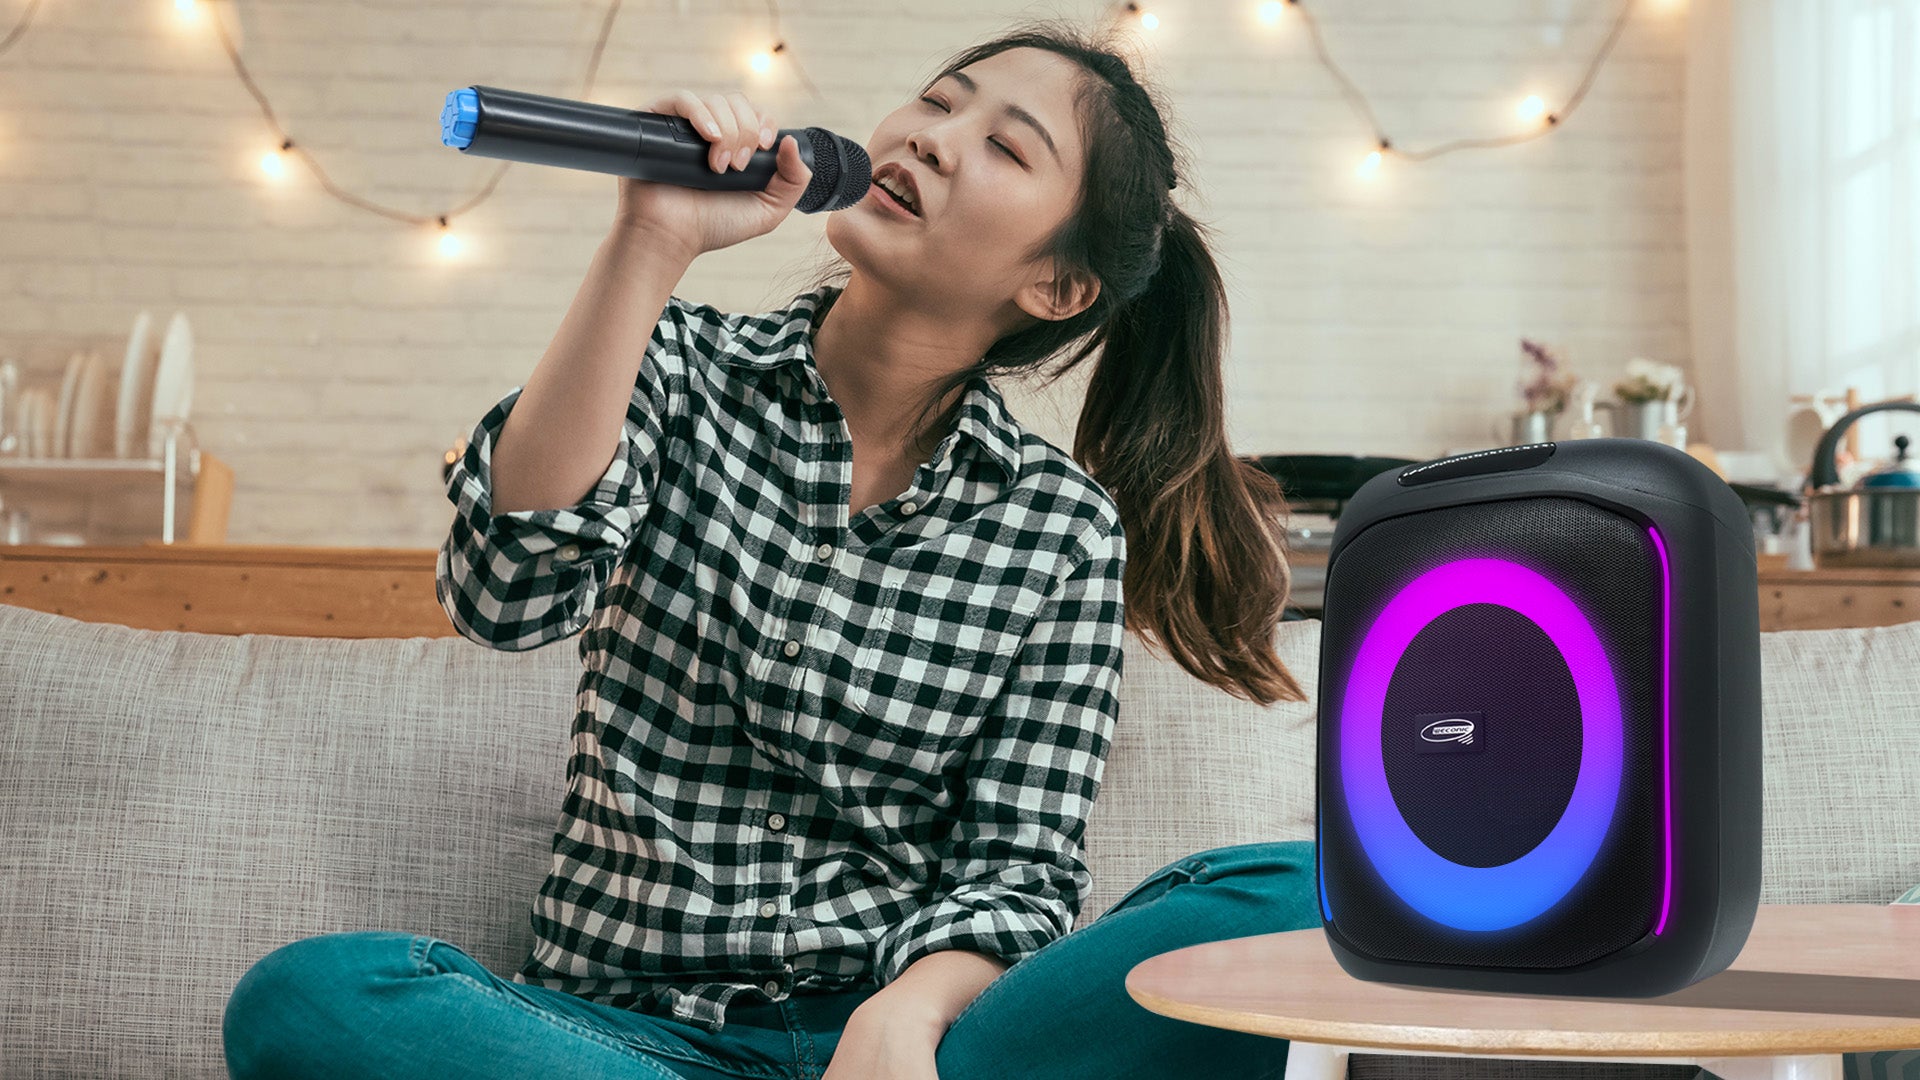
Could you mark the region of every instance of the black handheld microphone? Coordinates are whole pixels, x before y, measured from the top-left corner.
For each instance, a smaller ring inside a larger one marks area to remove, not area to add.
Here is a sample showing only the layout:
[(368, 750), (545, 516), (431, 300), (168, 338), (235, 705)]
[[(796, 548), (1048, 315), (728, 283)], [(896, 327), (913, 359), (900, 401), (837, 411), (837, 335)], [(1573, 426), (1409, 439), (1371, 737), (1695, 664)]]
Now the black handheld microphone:
[(817, 127), (779, 130), (773, 149), (756, 149), (745, 168), (716, 173), (707, 165), (709, 143), (686, 118), (483, 86), (472, 86), (449, 92), (441, 118), (443, 143), (467, 154), (587, 170), (693, 188), (723, 191), (762, 191), (776, 174), (779, 137), (794, 135), (801, 158), (813, 172), (810, 184), (794, 208), (809, 213), (849, 208), (866, 195), (871, 183), (871, 162), (862, 145)]

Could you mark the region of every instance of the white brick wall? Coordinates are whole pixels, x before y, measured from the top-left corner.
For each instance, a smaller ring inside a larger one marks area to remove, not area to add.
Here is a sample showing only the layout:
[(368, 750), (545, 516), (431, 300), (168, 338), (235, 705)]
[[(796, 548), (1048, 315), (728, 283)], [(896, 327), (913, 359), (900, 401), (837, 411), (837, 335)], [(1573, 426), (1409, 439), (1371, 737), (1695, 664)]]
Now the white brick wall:
[[(68, 354), (92, 346), (117, 366), (136, 310), (187, 311), (197, 337), (194, 411), (201, 442), (237, 469), (233, 542), (423, 547), (439, 543), (452, 513), (439, 480), (442, 452), (538, 363), (609, 223), (616, 181), (596, 174), (513, 165), (489, 201), (456, 222), (471, 254), (443, 262), (430, 233), (332, 200), (295, 159), (287, 183), (266, 182), (254, 163), (272, 136), (208, 27), (183, 28), (165, 0), (67, 0), (42, 6), (28, 35), (0, 61), (0, 355), (20, 359), (32, 384), (55, 387)], [(1630, 355), (1687, 359), (1681, 168), (1684, 10), (1643, 3), (1581, 109), (1550, 137), (1509, 149), (1464, 152), (1416, 166), (1390, 158), (1371, 185), (1353, 176), (1370, 138), (1290, 17), (1275, 31), (1256, 21), (1253, 1), (1164, 0), (1146, 74), (1168, 91), (1197, 171), (1187, 207), (1215, 227), (1233, 295), (1230, 430), (1239, 452), (1370, 452), (1422, 457), (1491, 442), (1491, 424), (1512, 405), (1521, 335), (1563, 345), (1575, 369), (1610, 380)], [(286, 126), (343, 188), (414, 213), (434, 214), (470, 198), (497, 165), (441, 147), (437, 119), (446, 91), (475, 82), (575, 97), (605, 3), (250, 2), (221, 8), (251, 70)], [(601, 61), (593, 99), (639, 105), (672, 88), (745, 89), (785, 126), (823, 125), (860, 139), (946, 55), (1024, 16), (1096, 17), (1099, 4), (788, 2), (781, 28), (825, 101), (783, 71), (753, 77), (739, 59), (766, 39), (762, 5), (625, 5)], [(1537, 92), (1555, 108), (1571, 90), (1618, 9), (1607, 0), (1321, 0), (1315, 5), (1334, 53), (1369, 94), (1390, 137), (1407, 148), (1514, 129), (1517, 99)], [(702, 257), (678, 291), (732, 310), (765, 310), (789, 298), (825, 247), (821, 218), (795, 214), (773, 235)], [(1018, 415), (1054, 443), (1070, 449), (1081, 379), (1042, 394), (1006, 387)]]

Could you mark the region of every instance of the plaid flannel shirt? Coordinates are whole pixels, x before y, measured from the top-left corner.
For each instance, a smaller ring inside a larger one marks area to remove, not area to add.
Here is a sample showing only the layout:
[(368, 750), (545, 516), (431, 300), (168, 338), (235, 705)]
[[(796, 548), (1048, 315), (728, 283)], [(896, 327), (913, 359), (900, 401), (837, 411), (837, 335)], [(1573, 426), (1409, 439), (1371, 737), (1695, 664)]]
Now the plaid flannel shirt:
[(946, 437), (899, 495), (852, 516), (849, 431), (812, 358), (812, 328), (838, 291), (824, 286), (773, 312), (740, 316), (670, 297), (647, 348), (616, 452), (603, 476), (574, 507), (492, 513), (489, 453), (523, 386), (488, 410), (447, 479), (456, 514), (437, 560), (437, 596), (459, 633), (493, 649), (525, 651), (577, 633), (582, 664), (564, 800), (547, 875), (531, 911), (536, 944), (513, 980), (722, 1029), (728, 1001), (887, 984), (924, 954), (957, 947), (1016, 962), (1070, 930), (1090, 881), (1081, 840), (1112, 736), (1122, 664), (1124, 539), (1115, 502), (1065, 453), (1017, 424), (988, 380), (975, 379)]

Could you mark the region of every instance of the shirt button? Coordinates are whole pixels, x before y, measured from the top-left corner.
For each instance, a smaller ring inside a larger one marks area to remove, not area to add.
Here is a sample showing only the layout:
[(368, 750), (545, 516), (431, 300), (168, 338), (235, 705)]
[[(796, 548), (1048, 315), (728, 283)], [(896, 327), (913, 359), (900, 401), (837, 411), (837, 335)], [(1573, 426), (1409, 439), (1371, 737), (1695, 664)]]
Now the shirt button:
[(765, 903), (759, 908), (761, 917), (773, 917), (778, 911), (777, 905), (770, 901)]
[(908, 501), (901, 506), (900, 509), (903, 515), (911, 515), (915, 513), (918, 508), (917, 503), (912, 501)]
[(821, 543), (816, 550), (816, 557), (821, 560), (826, 560), (831, 557), (833, 549), (831, 545), (827, 543)]
[(763, 988), (769, 996), (777, 996), (780, 988), (780, 983), (776, 980), (770, 980), (764, 984)]
[(558, 557), (564, 560), (573, 560), (578, 558), (580, 554), (580, 549), (577, 544), (570, 543), (560, 546), (557, 550)]
[(788, 658), (797, 655), (801, 648), (800, 643), (796, 640), (790, 640), (785, 644), (784, 651)]
[(775, 813), (769, 816), (767, 823), (770, 828), (776, 831), (782, 830), (787, 822), (783, 814)]

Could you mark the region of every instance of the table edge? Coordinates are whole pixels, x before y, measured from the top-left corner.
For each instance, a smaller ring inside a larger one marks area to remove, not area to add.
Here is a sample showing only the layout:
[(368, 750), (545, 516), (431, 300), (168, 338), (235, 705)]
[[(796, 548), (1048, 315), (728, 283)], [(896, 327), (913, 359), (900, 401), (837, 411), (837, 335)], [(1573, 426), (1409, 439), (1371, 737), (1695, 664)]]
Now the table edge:
[[(1172, 1001), (1134, 987), (1129, 979), (1126, 991), (1139, 1005), (1159, 1015), (1214, 1027), (1310, 1043), (1413, 1052), (1429, 1051), (1496, 1056), (1571, 1055), (1669, 1057), (1763, 1057), (1904, 1050), (1920, 1047), (1920, 1020), (1894, 1027), (1655, 1032), (1625, 1030), (1610, 1032), (1561, 1032), (1539, 1029), (1440, 1028), (1411, 1025), (1382, 1026), (1371, 1022), (1270, 1017)], [(1386, 1032), (1420, 1033), (1395, 1037)]]

